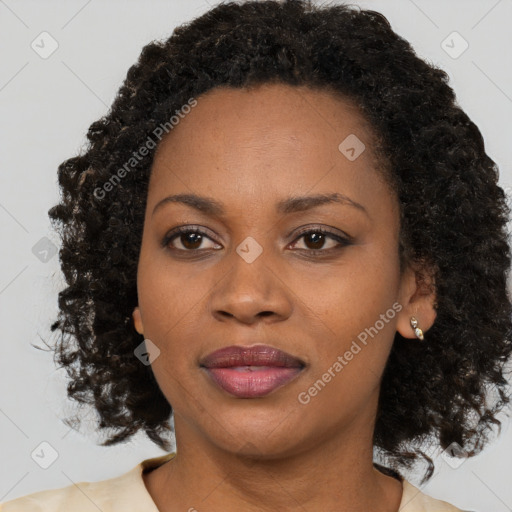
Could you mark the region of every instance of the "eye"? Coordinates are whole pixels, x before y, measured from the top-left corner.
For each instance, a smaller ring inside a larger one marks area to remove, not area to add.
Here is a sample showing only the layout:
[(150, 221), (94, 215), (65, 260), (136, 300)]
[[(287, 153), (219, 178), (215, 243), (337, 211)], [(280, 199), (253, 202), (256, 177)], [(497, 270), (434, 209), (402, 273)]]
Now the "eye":
[[(205, 231), (195, 227), (186, 226), (182, 226), (175, 229), (164, 238), (162, 245), (166, 247), (173, 244), (173, 249), (190, 252), (201, 249), (218, 249), (220, 248), (219, 244), (216, 244), (208, 235)], [(210, 240), (217, 247), (201, 247), (205, 240)], [(181, 247), (175, 245), (175, 241), (179, 245), (181, 245)]]
[[(298, 240), (304, 239), (302, 244), (306, 247), (298, 249), (314, 254), (319, 253), (329, 253), (333, 250), (337, 250), (352, 243), (350, 237), (345, 237), (331, 232), (323, 228), (315, 228), (302, 232), (300, 235), (291, 245), (295, 246)], [(325, 248), (326, 242), (330, 242), (330, 247)]]
[[(329, 253), (351, 244), (352, 240), (349, 236), (342, 236), (325, 229), (326, 228), (313, 228), (315, 229), (303, 230), (290, 246), (310, 254)], [(162, 247), (168, 247), (173, 250), (192, 253), (196, 251), (210, 249), (217, 250), (223, 248), (211, 238), (206, 231), (194, 226), (180, 226), (165, 236), (162, 242)], [(300, 239), (303, 239), (304, 248), (296, 247)], [(213, 245), (204, 247), (203, 243), (209, 240)], [(326, 242), (330, 242), (330, 247), (325, 248)]]

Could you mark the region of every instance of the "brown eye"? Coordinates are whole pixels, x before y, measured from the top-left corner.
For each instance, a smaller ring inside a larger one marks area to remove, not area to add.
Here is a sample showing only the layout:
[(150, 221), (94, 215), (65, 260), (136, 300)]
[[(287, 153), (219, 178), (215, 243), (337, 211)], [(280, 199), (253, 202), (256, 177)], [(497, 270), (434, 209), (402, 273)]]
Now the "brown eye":
[(304, 242), (307, 247), (311, 249), (317, 250), (322, 248), (326, 241), (327, 237), (322, 233), (312, 232), (304, 235)]
[[(299, 237), (293, 242), (293, 247), (307, 252), (316, 253), (321, 253), (323, 252), (328, 253), (332, 250), (336, 250), (348, 245), (352, 242), (349, 239), (322, 229), (318, 228), (301, 233)], [(298, 241), (303, 239), (303, 245), (306, 247), (297, 247)]]
[(201, 234), (195, 232), (191, 233), (184, 233), (180, 234), (178, 238), (183, 246), (187, 249), (198, 249), (201, 244), (203, 239)]
[[(218, 244), (217, 244), (201, 230), (196, 228), (180, 227), (169, 234), (165, 237), (162, 243), (164, 247), (168, 246), (172, 249), (190, 252), (205, 249), (219, 248)], [(214, 243), (218, 247), (201, 247), (204, 241), (206, 244), (207, 239)]]

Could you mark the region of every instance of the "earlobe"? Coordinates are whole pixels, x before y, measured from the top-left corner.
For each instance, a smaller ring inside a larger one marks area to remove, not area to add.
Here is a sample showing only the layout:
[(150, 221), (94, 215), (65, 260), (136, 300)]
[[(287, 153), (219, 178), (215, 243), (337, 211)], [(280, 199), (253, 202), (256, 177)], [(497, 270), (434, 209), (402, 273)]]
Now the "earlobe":
[(423, 330), (419, 327), (417, 318), (411, 315), (410, 320), (410, 324), (412, 328), (414, 331), (415, 335), (418, 339), (423, 340), (424, 338)]
[(425, 334), (433, 325), (437, 315), (435, 307), (436, 303), (436, 297), (434, 281), (430, 274), (427, 278), (423, 272), (419, 272), (409, 267), (404, 274), (401, 285), (401, 300), (402, 308), (397, 320), (397, 330), (404, 338), (421, 340), (429, 337)]
[(139, 334), (143, 335), (143, 325), (139, 306), (135, 307), (133, 311), (132, 316), (134, 323), (135, 328)]

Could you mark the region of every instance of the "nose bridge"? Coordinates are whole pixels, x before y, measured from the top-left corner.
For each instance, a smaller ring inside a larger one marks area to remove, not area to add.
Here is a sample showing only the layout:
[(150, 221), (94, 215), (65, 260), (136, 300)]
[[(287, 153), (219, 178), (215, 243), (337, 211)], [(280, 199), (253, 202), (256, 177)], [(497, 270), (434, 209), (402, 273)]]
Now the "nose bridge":
[(272, 258), (270, 246), (269, 242), (262, 240), (263, 236), (260, 231), (259, 235), (247, 236), (239, 243), (233, 247), (231, 253), (228, 258), (231, 271), (228, 279), (229, 283), (227, 292), (239, 297), (246, 296), (245, 300), (250, 302), (267, 300), (270, 293), (270, 287), (273, 286)]
[(247, 236), (232, 249), (226, 260), (226, 264), (229, 268), (228, 274), (214, 290), (211, 303), (212, 313), (223, 318), (230, 316), (236, 317), (240, 320), (246, 322), (254, 321), (257, 315), (266, 317), (272, 313), (281, 317), (289, 314), (291, 303), (277, 272), (276, 263), (270, 244), (263, 241), (263, 235), (260, 231), (257, 236)]
[(263, 235), (259, 234), (260, 243), (254, 236), (248, 236), (237, 245), (232, 252), (231, 257), (234, 272), (233, 281), (241, 281), (237, 284), (243, 288), (247, 287), (255, 293), (265, 297), (268, 293), (269, 281), (272, 281), (272, 254), (271, 244), (261, 239)]

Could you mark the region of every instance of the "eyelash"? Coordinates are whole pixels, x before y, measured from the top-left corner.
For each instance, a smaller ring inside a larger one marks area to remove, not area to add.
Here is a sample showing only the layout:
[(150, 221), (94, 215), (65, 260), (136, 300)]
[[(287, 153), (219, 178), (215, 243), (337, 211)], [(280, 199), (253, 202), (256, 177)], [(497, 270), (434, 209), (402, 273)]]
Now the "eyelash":
[[(305, 252), (309, 255), (322, 255), (331, 254), (331, 252), (339, 250), (344, 247), (352, 244), (352, 238), (347, 235), (346, 237), (341, 236), (323, 228), (319, 228), (306, 229), (298, 233), (292, 244), (298, 242), (300, 238), (313, 233), (320, 233), (338, 242), (341, 245), (327, 249), (299, 249), (297, 250)], [(216, 249), (180, 249), (168, 247), (171, 242), (183, 234), (195, 233), (208, 238), (216, 243), (207, 233), (199, 228), (191, 226), (180, 226), (169, 233), (165, 236), (162, 242), (162, 246), (171, 250), (191, 253), (209, 250), (218, 250)]]

